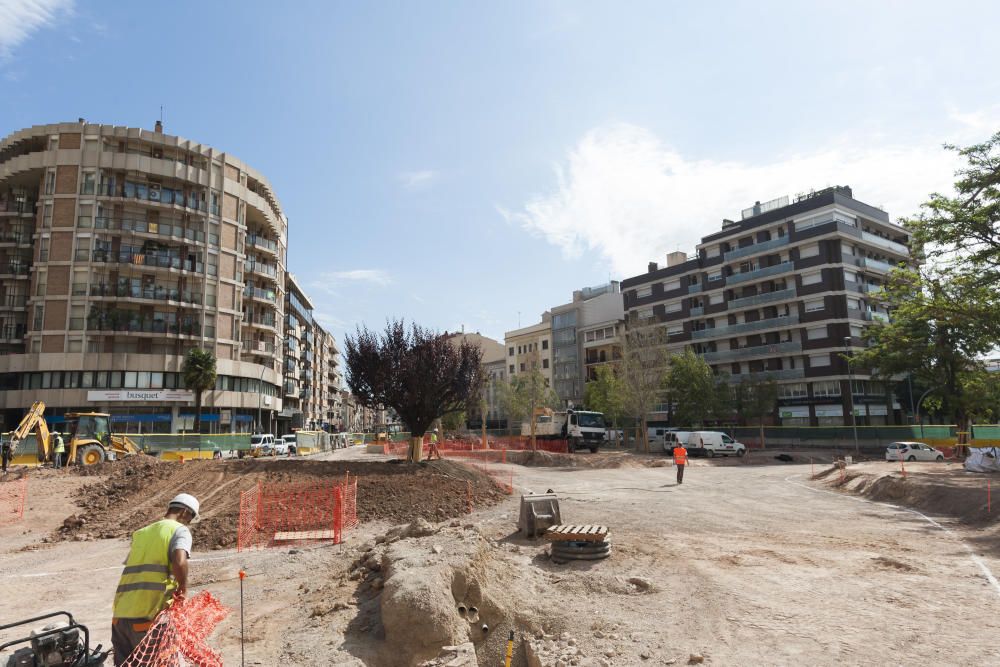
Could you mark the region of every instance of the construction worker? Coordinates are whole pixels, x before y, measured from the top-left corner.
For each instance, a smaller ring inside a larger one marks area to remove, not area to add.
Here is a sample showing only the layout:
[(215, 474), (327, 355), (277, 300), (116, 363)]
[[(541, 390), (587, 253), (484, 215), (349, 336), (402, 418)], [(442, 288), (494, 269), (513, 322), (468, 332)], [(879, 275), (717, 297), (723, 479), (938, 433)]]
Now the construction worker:
[(63, 460), (65, 455), (65, 446), (64, 441), (60, 433), (55, 433), (55, 443), (53, 460), (55, 469), (61, 468), (64, 462)]
[(115, 666), (122, 666), (149, 630), (156, 616), (175, 600), (183, 600), (187, 590), (189, 558), (193, 539), (188, 525), (199, 519), (200, 502), (191, 495), (182, 493), (171, 499), (164, 518), (133, 533), (130, 550), (115, 595), (113, 609), (112, 638)]
[(438, 448), (438, 431), (436, 428), (431, 431), (430, 438), (430, 450), (428, 456), (428, 460), (435, 458), (440, 459), (442, 458), (440, 452)]
[(12, 457), (11, 445), (9, 440), (5, 440), (1, 438), (2, 442), (0, 442), (0, 473), (6, 475), (9, 464)]
[(678, 443), (678, 445), (673, 448), (673, 458), (674, 464), (677, 470), (677, 483), (678, 485), (682, 484), (684, 471), (687, 463), (687, 451), (683, 444)]

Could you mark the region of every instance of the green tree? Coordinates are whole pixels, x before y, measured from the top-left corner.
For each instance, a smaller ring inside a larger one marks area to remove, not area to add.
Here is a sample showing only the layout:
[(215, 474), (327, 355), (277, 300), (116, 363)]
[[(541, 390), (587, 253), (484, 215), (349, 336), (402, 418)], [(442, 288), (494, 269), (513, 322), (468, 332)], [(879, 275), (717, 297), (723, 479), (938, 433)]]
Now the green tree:
[(532, 450), (536, 449), (536, 428), (538, 413), (547, 408), (550, 409), (560, 405), (560, 400), (555, 391), (546, 385), (545, 379), (539, 370), (533, 369), (532, 371), (514, 376), (506, 383), (499, 384), (500, 400), (506, 411), (511, 422), (529, 420), (530, 424), (530, 446)]
[(666, 380), (666, 384), (674, 409), (674, 423), (684, 426), (700, 426), (716, 414), (718, 401), (716, 380), (710, 367), (700, 355), (687, 348), (683, 353), (671, 355), (670, 366)]
[(611, 365), (601, 365), (596, 370), (596, 377), (585, 384), (585, 403), (588, 408), (602, 413), (615, 429), (624, 414), (624, 386), (615, 367)]
[(778, 384), (771, 375), (753, 376), (749, 379), (743, 378), (735, 388), (737, 407), (737, 412), (746, 422), (757, 421), (759, 428), (761, 447), (765, 447), (764, 419), (775, 412), (778, 401)]
[(203, 392), (213, 388), (216, 383), (216, 357), (212, 352), (199, 348), (191, 348), (186, 355), (182, 367), (182, 379), (185, 387), (194, 392), (196, 405), (195, 424), (194, 429), (196, 433), (201, 434), (201, 425)]
[(660, 398), (667, 369), (667, 360), (665, 352), (665, 332), (662, 327), (644, 326), (632, 329), (626, 332), (623, 342), (622, 357), (619, 367), (622, 386), (622, 402), (625, 413), (634, 417), (640, 427), (640, 441), (641, 449), (646, 452), (650, 450), (647, 421), (648, 415), (656, 406)]
[(451, 431), (453, 432), (465, 428), (466, 422), (466, 411), (460, 411), (458, 412), (452, 412), (445, 415), (441, 418), (441, 426), (444, 431)]

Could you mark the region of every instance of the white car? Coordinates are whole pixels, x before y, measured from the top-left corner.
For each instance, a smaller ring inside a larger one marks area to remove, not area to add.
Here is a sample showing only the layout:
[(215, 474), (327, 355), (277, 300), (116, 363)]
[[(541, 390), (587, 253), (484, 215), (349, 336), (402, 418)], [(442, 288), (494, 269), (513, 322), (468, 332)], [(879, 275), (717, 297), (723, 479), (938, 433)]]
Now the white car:
[(944, 454), (939, 450), (924, 443), (903, 441), (890, 444), (886, 449), (885, 457), (887, 461), (897, 461), (901, 460), (910, 461), (944, 461)]
[(273, 448), (273, 452), (275, 456), (284, 456), (288, 454), (288, 445), (286, 441), (280, 438), (275, 441)]
[(708, 457), (733, 455), (741, 457), (746, 453), (746, 446), (742, 443), (736, 441), (723, 432), (711, 431), (694, 431), (687, 438), (687, 449), (693, 454), (698, 453)]

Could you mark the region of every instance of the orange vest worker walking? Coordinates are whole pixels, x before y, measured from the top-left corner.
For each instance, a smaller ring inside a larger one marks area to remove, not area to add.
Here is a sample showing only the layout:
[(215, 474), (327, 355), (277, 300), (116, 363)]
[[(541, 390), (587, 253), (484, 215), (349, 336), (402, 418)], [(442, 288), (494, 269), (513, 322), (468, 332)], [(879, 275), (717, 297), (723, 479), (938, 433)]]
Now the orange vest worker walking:
[(674, 464), (677, 470), (677, 484), (682, 484), (684, 471), (687, 461), (687, 450), (682, 444), (673, 449), (673, 454)]

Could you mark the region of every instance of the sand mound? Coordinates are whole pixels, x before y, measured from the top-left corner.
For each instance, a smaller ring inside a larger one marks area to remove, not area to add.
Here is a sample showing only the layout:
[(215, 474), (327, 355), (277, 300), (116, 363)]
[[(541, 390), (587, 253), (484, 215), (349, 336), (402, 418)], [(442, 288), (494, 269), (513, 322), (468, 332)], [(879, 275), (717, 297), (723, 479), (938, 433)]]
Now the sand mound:
[(342, 479), (347, 471), (358, 478), (357, 512), (360, 520), (388, 519), (396, 523), (421, 519), (439, 521), (464, 515), (467, 509), (467, 481), (472, 483), (473, 502), (476, 507), (488, 506), (505, 497), (490, 477), (483, 472), (449, 461), (438, 461), (413, 464), (402, 462), (353, 462), (289, 460), (194, 461), (185, 463), (164, 462), (151, 457), (138, 456), (81, 469), (78, 474), (99, 477), (99, 481), (82, 488), (77, 495), (81, 512), (68, 518), (61, 529), (54, 535), (55, 539), (86, 539), (128, 537), (133, 531), (162, 516), (168, 501), (179, 492), (192, 493), (202, 502), (202, 521), (193, 528), (195, 550), (228, 548), (236, 545), (240, 492), (250, 489), (259, 482), (305, 482)]

